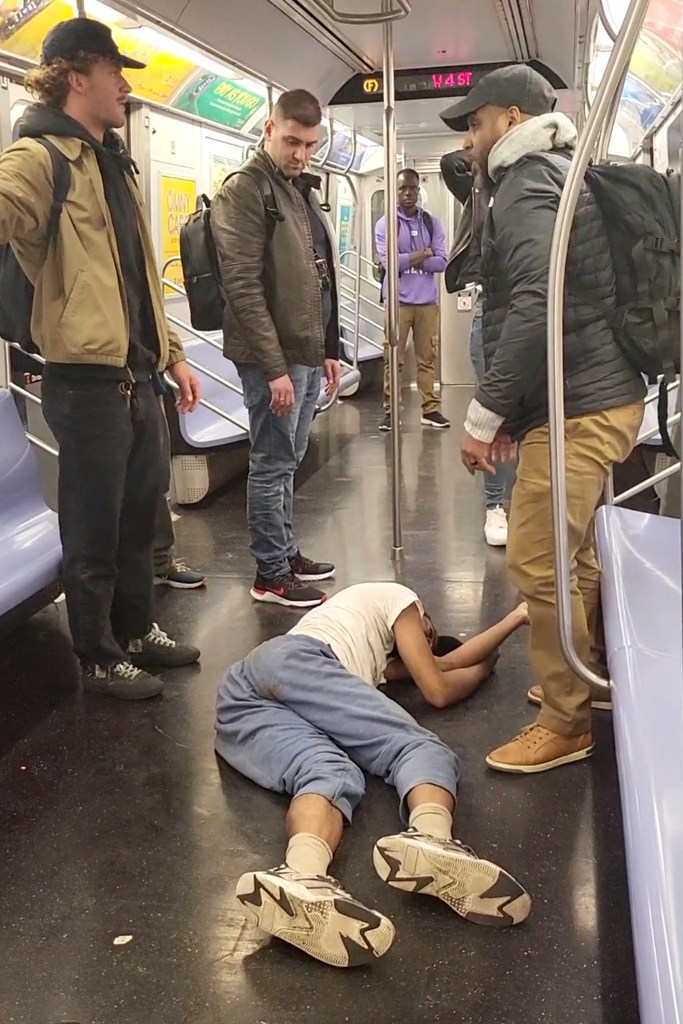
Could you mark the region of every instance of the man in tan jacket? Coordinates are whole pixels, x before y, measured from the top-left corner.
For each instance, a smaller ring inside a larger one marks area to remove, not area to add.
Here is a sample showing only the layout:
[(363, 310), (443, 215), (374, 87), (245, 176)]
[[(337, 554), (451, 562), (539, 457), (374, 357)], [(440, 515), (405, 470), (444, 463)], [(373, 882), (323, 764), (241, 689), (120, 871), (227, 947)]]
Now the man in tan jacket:
[[(179, 340), (168, 329), (149, 226), (134, 176), (135, 167), (113, 130), (124, 126), (130, 88), (121, 70), (143, 66), (121, 55), (107, 27), (93, 20), (75, 19), (60, 24), (45, 38), (42, 64), (28, 75), (27, 86), (40, 100), (26, 111), (19, 132), (20, 140), (0, 156), (0, 243), (10, 242), (20, 265), (35, 288), (31, 334), (45, 360), (42, 390), (44, 415), (59, 444), (59, 518), (63, 549), (63, 577), (74, 649), (83, 667), (84, 688), (120, 699), (139, 699), (160, 694), (164, 684), (143, 669), (184, 665), (198, 660), (199, 650), (174, 642), (153, 621), (153, 549), (155, 516), (164, 478), (161, 442), (162, 423), (157, 395), (159, 374), (167, 369), (179, 388), (178, 410), (193, 411), (200, 397), (199, 383), (186, 364)], [(47, 243), (53, 193), (52, 156), (38, 138), (45, 138), (68, 163), (70, 185), (54, 243)]]

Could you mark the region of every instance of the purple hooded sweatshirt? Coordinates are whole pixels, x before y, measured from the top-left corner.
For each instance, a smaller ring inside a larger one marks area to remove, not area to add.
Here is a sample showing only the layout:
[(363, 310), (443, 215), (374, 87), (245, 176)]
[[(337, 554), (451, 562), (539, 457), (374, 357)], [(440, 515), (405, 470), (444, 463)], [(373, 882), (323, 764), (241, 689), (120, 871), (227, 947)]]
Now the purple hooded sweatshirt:
[[(440, 221), (432, 215), (433, 233), (431, 237), (423, 218), (422, 210), (418, 209), (416, 216), (411, 218), (399, 208), (398, 213), (399, 232), (398, 237), (399, 263), (399, 301), (401, 305), (428, 305), (438, 303), (440, 291), (434, 275), (446, 271), (447, 257), (445, 233)], [(383, 215), (377, 223), (375, 231), (375, 239), (376, 249), (382, 265), (386, 268), (386, 219)], [(421, 265), (410, 268), (409, 263), (410, 254), (427, 247), (432, 249), (434, 256), (427, 258)], [(386, 280), (383, 289), (384, 298), (386, 298)]]

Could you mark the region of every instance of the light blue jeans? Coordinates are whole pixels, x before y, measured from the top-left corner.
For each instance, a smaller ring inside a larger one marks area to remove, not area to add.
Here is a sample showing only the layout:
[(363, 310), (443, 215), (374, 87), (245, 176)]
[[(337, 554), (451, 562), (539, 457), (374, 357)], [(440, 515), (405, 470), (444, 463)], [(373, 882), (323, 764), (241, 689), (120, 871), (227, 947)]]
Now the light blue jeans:
[(382, 778), (399, 792), (403, 820), (407, 822), (406, 795), (415, 787), (426, 782), (444, 788), (455, 797), (461, 764), (452, 750), (385, 695), (345, 669), (328, 646), (318, 640), (300, 635), (285, 635), (267, 641), (229, 669), (220, 684), (217, 698), (216, 751), (228, 764), (263, 788), (290, 795), (315, 794), (325, 797), (349, 820), (365, 791), (364, 772)]
[(247, 515), (250, 537), (250, 551), (256, 560), (259, 574), (268, 580), (290, 573), (289, 559), (298, 553), (293, 530), (294, 476), (307, 451), (311, 426), (320, 389), (321, 368), (298, 365), (291, 365), (288, 371), (294, 385), (295, 405), (287, 416), (277, 416), (270, 410), (271, 394), (268, 380), (256, 365), (239, 363), (237, 367), (244, 391), (244, 399), (249, 418), (250, 440), (250, 454), (247, 490)]
[[(516, 463), (496, 463), (496, 474), (483, 473), (486, 507), (487, 511), (503, 504), (505, 499), (509, 497), (516, 478)], [(470, 339), (470, 356), (477, 384), (485, 377), (485, 367), (483, 345), (483, 303), (480, 296), (476, 304)]]

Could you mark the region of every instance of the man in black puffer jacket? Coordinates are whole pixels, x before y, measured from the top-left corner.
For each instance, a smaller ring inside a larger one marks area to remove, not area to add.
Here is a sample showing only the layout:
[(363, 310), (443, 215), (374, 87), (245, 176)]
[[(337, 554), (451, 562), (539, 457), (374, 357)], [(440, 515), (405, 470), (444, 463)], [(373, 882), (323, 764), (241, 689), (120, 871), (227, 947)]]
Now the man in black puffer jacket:
[[(530, 661), (538, 685), (529, 695), (542, 708), (536, 723), (487, 758), (488, 766), (502, 771), (524, 773), (538, 772), (588, 757), (592, 752), (591, 711), (592, 695), (588, 686), (568, 669), (562, 656), (557, 629), (550, 480), (546, 358), (548, 277), (551, 244), (560, 198), (576, 139), (576, 129), (566, 116), (552, 113), (557, 96), (544, 78), (527, 66), (513, 66), (487, 74), (467, 97), (441, 116), (455, 131), (469, 131), (473, 159), (495, 185), (483, 236), (484, 346), (486, 373), (468, 410), (461, 456), (469, 471), (490, 470), (493, 458), (511, 451), (516, 440), (520, 443), (519, 465), (509, 522), (508, 561), (511, 576), (531, 608)], [(593, 519), (610, 467), (625, 460), (634, 446), (643, 415), (644, 383), (623, 354), (604, 315), (615, 307), (615, 283), (607, 233), (596, 203), (586, 187), (580, 197), (569, 246), (564, 313), (564, 367), (567, 512), (575, 645), (584, 662), (589, 660), (598, 619), (599, 573), (593, 544)]]

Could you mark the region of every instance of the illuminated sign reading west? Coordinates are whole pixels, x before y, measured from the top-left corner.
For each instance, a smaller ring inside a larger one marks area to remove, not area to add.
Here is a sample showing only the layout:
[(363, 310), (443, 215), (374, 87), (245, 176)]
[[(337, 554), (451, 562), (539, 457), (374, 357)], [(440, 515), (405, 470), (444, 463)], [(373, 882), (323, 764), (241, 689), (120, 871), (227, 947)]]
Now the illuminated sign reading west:
[[(396, 100), (458, 97), (466, 95), (483, 76), (496, 69), (507, 66), (510, 62), (471, 65), (448, 66), (406, 70), (396, 70), (394, 78)], [(330, 106), (348, 104), (378, 102), (383, 99), (383, 77), (380, 71), (370, 75), (356, 74), (340, 89), (330, 102)], [(554, 88), (565, 89), (566, 85), (559, 77), (538, 61), (529, 61), (529, 65), (546, 77)]]

